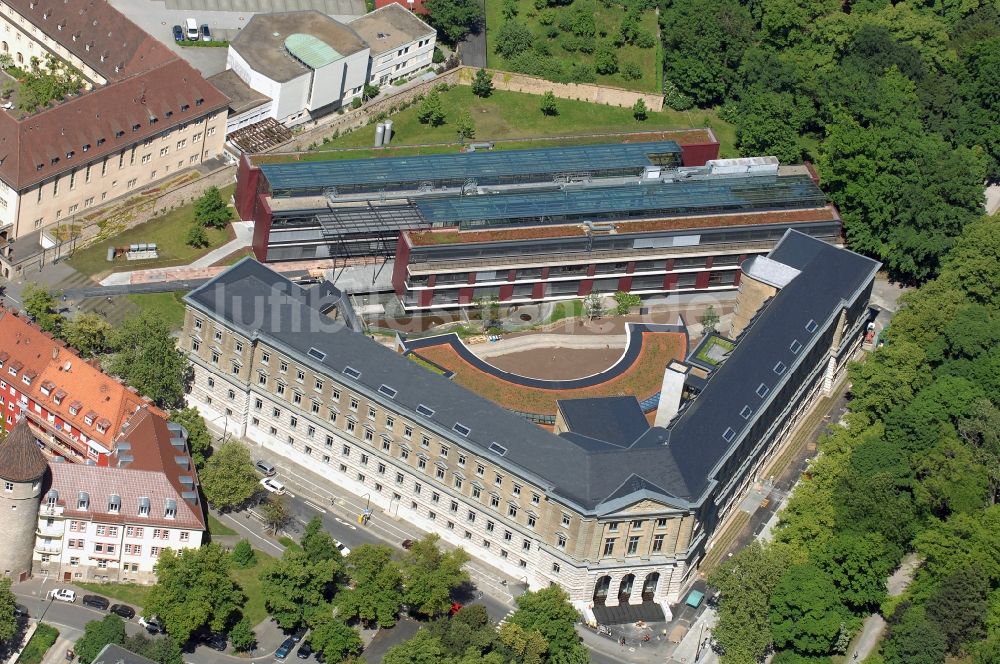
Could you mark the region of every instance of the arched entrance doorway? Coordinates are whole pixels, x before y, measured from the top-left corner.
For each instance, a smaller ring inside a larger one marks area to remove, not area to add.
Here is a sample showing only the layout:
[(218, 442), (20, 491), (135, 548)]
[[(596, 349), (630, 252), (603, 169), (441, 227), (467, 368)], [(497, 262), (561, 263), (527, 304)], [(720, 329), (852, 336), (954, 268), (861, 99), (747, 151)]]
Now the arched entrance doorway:
[(660, 576), (658, 572), (652, 572), (646, 576), (642, 590), (642, 601), (652, 601), (657, 588)]
[(593, 603), (602, 605), (604, 604), (610, 588), (611, 577), (606, 575), (599, 578), (596, 583), (593, 598)]
[(619, 603), (627, 603), (631, 595), (635, 578), (634, 574), (627, 574), (621, 581), (618, 594), (619, 599)]

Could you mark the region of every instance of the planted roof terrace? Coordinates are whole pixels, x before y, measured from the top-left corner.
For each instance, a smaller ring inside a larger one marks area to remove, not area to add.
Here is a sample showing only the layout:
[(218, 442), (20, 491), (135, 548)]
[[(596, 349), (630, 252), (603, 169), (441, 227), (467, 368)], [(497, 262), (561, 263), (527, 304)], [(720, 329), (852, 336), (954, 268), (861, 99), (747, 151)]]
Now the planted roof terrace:
[(681, 147), (674, 141), (651, 142), (475, 152), (467, 153), (308, 162), (264, 163), (260, 165), (273, 197), (321, 195), (333, 190), (339, 193), (357, 193), (369, 191), (418, 189), (427, 185), (433, 187), (462, 186), (471, 179), (480, 185), (514, 184), (555, 180), (561, 176), (568, 178), (576, 176), (598, 177), (639, 176), (648, 166), (678, 167), (681, 162)]

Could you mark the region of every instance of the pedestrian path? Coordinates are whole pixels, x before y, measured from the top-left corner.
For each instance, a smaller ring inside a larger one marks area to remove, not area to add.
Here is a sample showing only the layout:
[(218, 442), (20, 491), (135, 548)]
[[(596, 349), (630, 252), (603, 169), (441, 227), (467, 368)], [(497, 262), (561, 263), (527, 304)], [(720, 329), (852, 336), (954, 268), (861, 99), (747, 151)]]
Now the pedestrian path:
[(64, 664), (67, 660), (66, 653), (73, 648), (74, 642), (61, 634), (47, 652), (42, 660), (42, 664)]
[(230, 255), (240, 250), (251, 246), (253, 235), (253, 223), (249, 222), (238, 221), (232, 223), (232, 228), (236, 237), (232, 240), (224, 245), (213, 250), (188, 265), (188, 267), (197, 268), (209, 267)]

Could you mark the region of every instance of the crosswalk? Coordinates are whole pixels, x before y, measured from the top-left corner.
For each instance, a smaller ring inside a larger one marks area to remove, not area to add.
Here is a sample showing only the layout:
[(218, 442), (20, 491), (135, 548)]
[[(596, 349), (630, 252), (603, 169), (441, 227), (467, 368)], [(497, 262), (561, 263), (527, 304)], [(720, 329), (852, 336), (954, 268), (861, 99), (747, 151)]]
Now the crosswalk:
[(497, 624), (496, 628), (498, 632), (508, 621), (511, 617), (517, 610), (513, 608), (508, 611), (508, 612)]

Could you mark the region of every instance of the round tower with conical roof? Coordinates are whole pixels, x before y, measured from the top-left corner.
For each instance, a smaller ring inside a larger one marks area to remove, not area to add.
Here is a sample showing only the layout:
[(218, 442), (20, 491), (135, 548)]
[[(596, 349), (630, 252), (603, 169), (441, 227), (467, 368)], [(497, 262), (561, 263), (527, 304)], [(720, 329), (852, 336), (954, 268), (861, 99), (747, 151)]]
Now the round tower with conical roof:
[(43, 481), (48, 470), (48, 462), (40, 450), (23, 415), (0, 444), (0, 530), (3, 540), (0, 550), (0, 572), (16, 582), (25, 580), (30, 576)]

